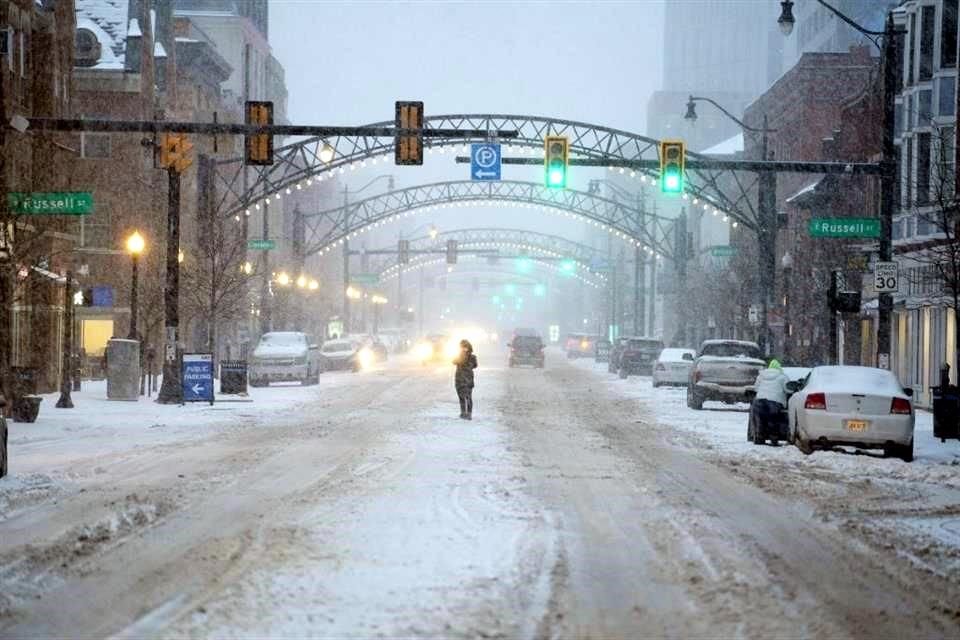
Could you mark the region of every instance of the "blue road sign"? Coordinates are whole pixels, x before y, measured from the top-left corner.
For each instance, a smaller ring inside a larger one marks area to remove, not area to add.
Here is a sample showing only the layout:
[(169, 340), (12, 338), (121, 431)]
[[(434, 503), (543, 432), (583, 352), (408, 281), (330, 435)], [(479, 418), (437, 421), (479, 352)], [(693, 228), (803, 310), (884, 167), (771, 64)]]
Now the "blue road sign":
[(497, 181), (501, 179), (501, 149), (500, 144), (492, 143), (473, 143), (471, 147), (471, 179), (478, 181)]
[(213, 404), (214, 400), (214, 383), (213, 360), (212, 354), (196, 353), (192, 354), (183, 354), (182, 365), (182, 392), (183, 402), (201, 402), (206, 401)]

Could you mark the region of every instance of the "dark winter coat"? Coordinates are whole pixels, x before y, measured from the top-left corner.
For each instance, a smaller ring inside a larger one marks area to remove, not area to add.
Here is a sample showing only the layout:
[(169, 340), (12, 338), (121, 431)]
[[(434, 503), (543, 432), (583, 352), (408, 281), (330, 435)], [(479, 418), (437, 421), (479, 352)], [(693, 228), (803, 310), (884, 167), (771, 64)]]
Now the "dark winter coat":
[(478, 365), (476, 356), (471, 352), (463, 352), (452, 362), (456, 365), (455, 380), (455, 388), (474, 388), (474, 370)]

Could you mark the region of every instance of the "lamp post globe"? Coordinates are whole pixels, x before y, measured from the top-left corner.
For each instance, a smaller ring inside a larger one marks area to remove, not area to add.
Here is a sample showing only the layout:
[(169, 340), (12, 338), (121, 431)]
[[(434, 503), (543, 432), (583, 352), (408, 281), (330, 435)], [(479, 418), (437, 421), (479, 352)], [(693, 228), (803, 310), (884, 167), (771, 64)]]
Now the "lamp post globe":
[(131, 284), (130, 307), (130, 325), (128, 338), (132, 340), (139, 340), (137, 327), (138, 311), (138, 285), (139, 257), (145, 248), (145, 239), (136, 229), (127, 239), (125, 243), (127, 251), (131, 256)]
[(780, 30), (784, 36), (789, 36), (792, 32), (795, 24), (795, 20), (792, 12), (793, 0), (781, 0), (781, 14), (777, 20)]

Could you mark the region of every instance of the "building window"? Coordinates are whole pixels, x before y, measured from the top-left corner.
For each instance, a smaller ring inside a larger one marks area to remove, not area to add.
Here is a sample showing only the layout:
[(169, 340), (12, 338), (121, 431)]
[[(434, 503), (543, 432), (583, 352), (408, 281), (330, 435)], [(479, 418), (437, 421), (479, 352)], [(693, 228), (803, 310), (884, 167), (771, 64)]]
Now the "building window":
[(921, 205), (929, 203), (930, 193), (930, 189), (931, 137), (929, 133), (922, 133), (917, 136), (917, 157), (916, 180), (917, 185), (916, 192), (916, 204)]
[(952, 200), (955, 190), (955, 127), (941, 127), (937, 132), (935, 153), (938, 170), (937, 175), (937, 186), (938, 198), (942, 196), (944, 202)]
[(914, 66), (916, 39), (916, 14), (911, 12), (909, 22), (909, 33), (906, 62), (907, 64), (907, 83), (909, 87), (914, 84)]
[(935, 12), (936, 8), (933, 6), (925, 6), (922, 8), (921, 21), (920, 46), (919, 67), (919, 81), (927, 80), (932, 77), (933, 69), (933, 56), (935, 36)]
[(960, 5), (960, 0), (944, 0), (942, 6), (940, 68), (949, 68), (956, 67), (957, 63), (957, 41), (958, 19), (958, 5)]
[(905, 175), (904, 182), (904, 203), (906, 207), (912, 206), (913, 202), (913, 159), (914, 141), (911, 139), (906, 142), (906, 156), (904, 166), (904, 171)]
[(938, 114), (941, 116), (951, 116), (955, 114), (956, 100), (956, 78), (952, 76), (938, 78)]
[(921, 90), (918, 94), (917, 119), (916, 126), (921, 127), (927, 127), (931, 125), (933, 117), (932, 104), (932, 90)]
[(900, 137), (903, 132), (903, 116), (904, 106), (902, 102), (895, 104), (895, 137)]
[(85, 158), (98, 159), (107, 158), (111, 157), (111, 141), (110, 134), (96, 133), (87, 133), (85, 132), (81, 134), (81, 157)]

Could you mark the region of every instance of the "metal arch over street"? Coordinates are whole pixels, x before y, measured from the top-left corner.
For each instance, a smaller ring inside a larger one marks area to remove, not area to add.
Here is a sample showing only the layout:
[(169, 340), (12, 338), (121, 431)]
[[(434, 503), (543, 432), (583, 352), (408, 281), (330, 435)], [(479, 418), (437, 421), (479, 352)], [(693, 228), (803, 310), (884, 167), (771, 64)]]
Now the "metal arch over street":
[(480, 183), (469, 181), (449, 181), (416, 186), (388, 192), (333, 209), (303, 216), (305, 230), (304, 255), (323, 254), (333, 250), (343, 242), (379, 225), (408, 216), (415, 210), (431, 210), (464, 206), (472, 203), (501, 202), (583, 220), (651, 253), (673, 259), (672, 230), (673, 219), (651, 215), (630, 204), (581, 191), (549, 189), (538, 183), (511, 181)]
[[(394, 151), (393, 137), (334, 136), (327, 138), (310, 138), (276, 149), (274, 165), (245, 168), (242, 157), (218, 161), (218, 187), (224, 194), (218, 198), (216, 208), (222, 215), (233, 215), (253, 206), (261, 200), (314, 178), (337, 171), (341, 173), (357, 164), (364, 166), (369, 162), (392, 162)], [(424, 119), (424, 129), (486, 130), (491, 134), (483, 138), (469, 136), (423, 140), (428, 152), (461, 146), (474, 142), (497, 141), (496, 132), (502, 130), (517, 130), (518, 136), (507, 141), (512, 146), (542, 149), (546, 135), (561, 135), (569, 137), (571, 156), (608, 161), (657, 160), (660, 141), (642, 135), (588, 123), (538, 116), (494, 114), (427, 115)], [(712, 204), (749, 228), (755, 227), (757, 213), (750, 197), (756, 183), (756, 176), (726, 169), (688, 169), (686, 179), (687, 193)], [(689, 160), (708, 159), (701, 154), (686, 152)], [(657, 178), (659, 172), (655, 170), (643, 170), (644, 174)], [(393, 126), (393, 121), (368, 125), (374, 127)]]
[[(451, 277), (455, 278), (490, 275), (499, 275), (507, 278), (528, 280), (533, 283), (539, 280), (531, 273), (520, 273), (501, 265), (489, 265), (482, 256), (464, 256), (465, 262), (459, 263), (454, 271), (440, 273), (437, 277)], [(562, 272), (557, 265), (534, 258), (530, 258), (533, 268), (545, 272), (557, 279), (567, 279), (579, 281), (594, 289), (601, 289), (608, 286), (608, 282), (594, 275), (577, 273), (569, 274)], [(448, 267), (443, 257), (428, 259), (404, 265), (403, 274), (415, 273), (421, 269), (444, 269)], [(382, 282), (391, 281), (397, 278), (398, 274), (396, 268), (390, 267), (380, 273)], [(407, 287), (412, 287), (416, 285), (417, 281), (408, 281)]]
[[(601, 258), (606, 256), (605, 252), (585, 244), (572, 241), (562, 237), (524, 229), (480, 228), (467, 228), (450, 230), (438, 233), (436, 237), (425, 236), (409, 239), (411, 252), (429, 250), (442, 251), (447, 240), (456, 240), (460, 249), (471, 249), (502, 248), (515, 252), (510, 255), (502, 254), (498, 257), (505, 259), (522, 256), (525, 252), (532, 258), (543, 257), (569, 259), (588, 270), (594, 258)], [(379, 255), (369, 263), (372, 272), (381, 272), (397, 266), (397, 259), (395, 255)], [(395, 246), (380, 248), (386, 251), (396, 251)]]

